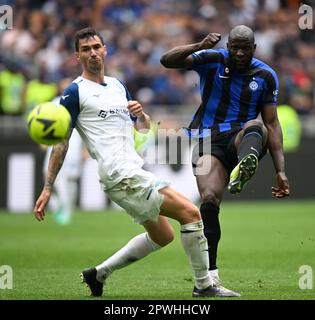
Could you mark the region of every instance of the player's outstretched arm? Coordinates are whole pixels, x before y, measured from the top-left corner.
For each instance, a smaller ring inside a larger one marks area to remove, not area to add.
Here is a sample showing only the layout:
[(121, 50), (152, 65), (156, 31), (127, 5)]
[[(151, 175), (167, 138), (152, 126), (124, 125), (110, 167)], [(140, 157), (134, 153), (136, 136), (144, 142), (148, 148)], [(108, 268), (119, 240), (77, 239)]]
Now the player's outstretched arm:
[(282, 198), (290, 195), (290, 188), (288, 179), (285, 173), (285, 163), (283, 150), (282, 133), (279, 121), (278, 120), (276, 109), (274, 105), (268, 105), (263, 108), (262, 114), (262, 118), (266, 127), (268, 131), (268, 138), (269, 150), (272, 157), (276, 172), (276, 186), (272, 188), (272, 195), (278, 198)]
[(212, 49), (220, 40), (222, 36), (218, 33), (209, 33), (203, 40), (197, 43), (180, 46), (174, 48), (162, 55), (160, 61), (163, 66), (167, 68), (188, 68), (192, 67), (193, 61), (191, 54), (197, 51), (205, 49)]
[(49, 200), (51, 195), (54, 182), (60, 169), (62, 165), (68, 149), (69, 141), (72, 131), (72, 129), (67, 139), (53, 146), (48, 165), (48, 169), (43, 189), (38, 199), (35, 204), (34, 210), (33, 210), (36, 220), (40, 221), (44, 220), (45, 212), (45, 208)]

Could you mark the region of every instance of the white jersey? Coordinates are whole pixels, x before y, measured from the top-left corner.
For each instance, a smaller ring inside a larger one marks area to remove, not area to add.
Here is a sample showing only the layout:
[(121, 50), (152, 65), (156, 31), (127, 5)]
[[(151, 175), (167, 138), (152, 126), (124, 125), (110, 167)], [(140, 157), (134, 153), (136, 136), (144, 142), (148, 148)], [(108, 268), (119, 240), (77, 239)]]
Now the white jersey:
[(120, 81), (111, 77), (104, 77), (104, 83), (101, 84), (91, 81), (80, 76), (65, 90), (63, 95), (60, 100), (60, 104), (64, 105), (70, 113), (72, 118), (72, 126), (77, 129), (91, 156), (98, 161), (99, 173), (101, 181), (106, 190), (111, 188), (123, 179), (132, 176), (134, 172), (143, 166), (143, 161), (134, 148), (133, 125), (133, 121), (127, 107), (130, 96), (128, 91)]

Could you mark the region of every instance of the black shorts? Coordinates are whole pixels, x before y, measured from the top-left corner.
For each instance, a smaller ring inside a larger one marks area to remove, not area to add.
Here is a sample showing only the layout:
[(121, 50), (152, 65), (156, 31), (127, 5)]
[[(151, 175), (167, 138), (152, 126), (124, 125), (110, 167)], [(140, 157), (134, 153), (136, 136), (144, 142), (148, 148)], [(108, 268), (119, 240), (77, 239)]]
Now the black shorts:
[[(241, 128), (236, 128), (228, 132), (218, 133), (212, 134), (211, 137), (207, 138), (200, 139), (198, 144), (196, 144), (193, 150), (192, 155), (192, 164), (194, 175), (196, 175), (196, 169), (199, 158), (206, 154), (210, 154), (214, 156), (219, 159), (226, 169), (229, 175), (233, 169), (234, 169), (238, 162), (237, 154), (237, 150), (234, 143), (238, 132), (242, 130)], [(263, 158), (267, 151), (267, 144), (263, 150), (262, 154), (260, 155), (259, 160)]]

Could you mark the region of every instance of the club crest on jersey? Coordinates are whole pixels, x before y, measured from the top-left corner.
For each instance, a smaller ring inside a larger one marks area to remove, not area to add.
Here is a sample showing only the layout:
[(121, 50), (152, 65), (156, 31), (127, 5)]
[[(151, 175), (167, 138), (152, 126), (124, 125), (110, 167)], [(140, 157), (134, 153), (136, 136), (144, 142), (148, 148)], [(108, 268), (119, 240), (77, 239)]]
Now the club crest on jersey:
[(249, 88), (253, 91), (257, 90), (258, 88), (258, 83), (255, 81), (251, 81), (249, 84)]

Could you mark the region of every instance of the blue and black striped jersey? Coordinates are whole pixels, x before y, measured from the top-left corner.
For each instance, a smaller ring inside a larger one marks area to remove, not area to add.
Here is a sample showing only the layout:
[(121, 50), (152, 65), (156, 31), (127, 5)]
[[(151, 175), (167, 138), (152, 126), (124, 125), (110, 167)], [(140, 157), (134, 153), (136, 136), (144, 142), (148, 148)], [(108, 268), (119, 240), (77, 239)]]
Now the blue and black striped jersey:
[(218, 132), (228, 131), (236, 127), (243, 127), (244, 123), (257, 117), (265, 105), (276, 105), (278, 90), (278, 80), (275, 71), (263, 62), (255, 58), (253, 58), (249, 69), (243, 74), (231, 72), (228, 51), (224, 49), (213, 50), (209, 49), (197, 52), (193, 54), (193, 65), (191, 69), (197, 71), (200, 77), (200, 81), (201, 103), (188, 128), (202, 130), (206, 128), (210, 128)]

